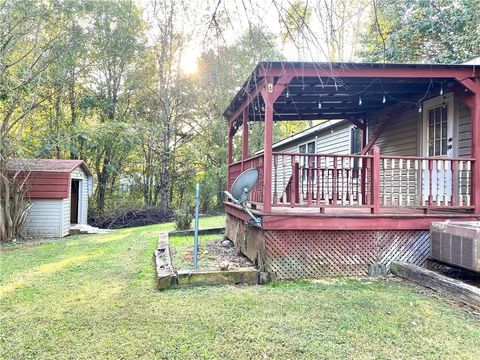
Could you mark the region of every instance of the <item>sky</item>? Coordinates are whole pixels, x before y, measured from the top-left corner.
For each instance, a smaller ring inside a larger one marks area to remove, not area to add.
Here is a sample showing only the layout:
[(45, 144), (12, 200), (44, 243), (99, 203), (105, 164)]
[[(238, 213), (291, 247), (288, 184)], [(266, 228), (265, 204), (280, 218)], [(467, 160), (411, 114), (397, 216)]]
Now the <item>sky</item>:
[[(287, 60), (295, 61), (299, 60), (308, 61), (355, 61), (354, 53), (360, 34), (358, 30), (368, 19), (370, 0), (304, 0), (311, 11), (308, 27), (292, 41), (282, 42), (279, 36), (283, 29), (282, 16), (285, 20), (286, 12), (294, 0), (176, 0), (179, 11), (178, 21), (176, 21), (177, 30), (188, 37), (188, 44), (184, 50), (181, 61), (181, 67), (185, 73), (193, 73), (196, 69), (196, 61), (205, 47), (220, 45), (231, 44), (249, 29), (249, 24), (260, 24), (270, 32), (277, 35), (277, 45)], [(147, 21), (152, 21), (153, 7), (165, 0), (135, 0), (138, 6), (144, 9), (143, 14)], [(212, 20), (214, 13), (222, 31), (218, 33), (217, 28)]]

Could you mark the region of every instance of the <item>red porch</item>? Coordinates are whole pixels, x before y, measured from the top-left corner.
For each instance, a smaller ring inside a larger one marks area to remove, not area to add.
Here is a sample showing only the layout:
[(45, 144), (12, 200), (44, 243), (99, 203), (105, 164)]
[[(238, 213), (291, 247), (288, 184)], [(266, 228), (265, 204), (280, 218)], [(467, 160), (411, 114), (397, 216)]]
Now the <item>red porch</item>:
[[(325, 238), (326, 232), (339, 230), (356, 232), (355, 236), (361, 235), (360, 231), (387, 231), (398, 231), (424, 233), (432, 223), (448, 219), (477, 220), (480, 215), (480, 110), (480, 70), (466, 65), (347, 64), (291, 63), (260, 63), (225, 112), (229, 125), (228, 190), (241, 171), (254, 167), (258, 169), (260, 178), (249, 199), (254, 213), (262, 218), (262, 236), (256, 235), (256, 246), (265, 241), (268, 232), (284, 232), (290, 239), (296, 236), (294, 231), (313, 231), (315, 238)], [(278, 121), (348, 119), (362, 132), (362, 150), (357, 154), (278, 152), (272, 150), (273, 125)], [(382, 138), (390, 129), (405, 120), (407, 114), (418, 114), (418, 124), (425, 120), (425, 144), (416, 145), (414, 150), (406, 150), (402, 143), (413, 142), (399, 133), (391, 142), (400, 143), (397, 147), (389, 146), (389, 137)], [(262, 121), (264, 133), (264, 151), (260, 154), (249, 157), (249, 122)], [(232, 222), (238, 226), (249, 217), (236, 205), (227, 201), (227, 233), (232, 232)], [(468, 134), (455, 130), (463, 126), (456, 119), (460, 106), (469, 110)], [(241, 158), (234, 162), (234, 136), (241, 128)], [(435, 108), (428, 105), (438, 97), (444, 102)], [(460, 105), (453, 111), (452, 101), (458, 101)], [(244, 226), (243, 233), (250, 231)], [(230, 236), (238, 237), (236, 232)]]

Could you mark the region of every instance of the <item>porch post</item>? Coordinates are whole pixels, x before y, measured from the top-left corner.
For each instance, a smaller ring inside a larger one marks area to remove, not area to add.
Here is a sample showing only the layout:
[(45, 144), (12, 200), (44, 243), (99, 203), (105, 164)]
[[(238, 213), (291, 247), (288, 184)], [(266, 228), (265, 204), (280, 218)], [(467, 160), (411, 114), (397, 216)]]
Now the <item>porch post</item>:
[(374, 146), (372, 149), (372, 153), (373, 157), (372, 162), (372, 166), (371, 170), (372, 172), (371, 176), (372, 182), (371, 186), (372, 190), (371, 196), (372, 196), (371, 202), (372, 206), (371, 213), (374, 214), (378, 214), (380, 211), (380, 150), (378, 146)]
[(472, 191), (472, 204), (474, 207), (474, 213), (479, 215), (480, 211), (480, 78), (476, 78), (477, 90), (474, 96), (475, 96), (474, 106), (472, 110), (471, 129), (472, 134), (471, 147), (471, 154), (473, 159), (474, 159), (472, 167), (471, 177)]
[(228, 161), (227, 165), (231, 165), (233, 161), (233, 139), (232, 126), (230, 122), (229, 121), (228, 128)]
[(262, 94), (265, 104), (264, 138), (264, 155), (263, 164), (264, 168), (263, 185), (263, 212), (271, 212), (272, 193), (271, 195), (272, 181), (272, 146), (273, 124), (273, 110), (274, 96), (273, 92), (274, 88), (273, 81), (273, 77), (267, 75), (266, 80), (266, 88), (262, 90)]
[(244, 167), (243, 161), (247, 159), (248, 157), (248, 149), (249, 137), (248, 118), (248, 114), (247, 109), (243, 109), (243, 114), (242, 143), (242, 171), (245, 170)]

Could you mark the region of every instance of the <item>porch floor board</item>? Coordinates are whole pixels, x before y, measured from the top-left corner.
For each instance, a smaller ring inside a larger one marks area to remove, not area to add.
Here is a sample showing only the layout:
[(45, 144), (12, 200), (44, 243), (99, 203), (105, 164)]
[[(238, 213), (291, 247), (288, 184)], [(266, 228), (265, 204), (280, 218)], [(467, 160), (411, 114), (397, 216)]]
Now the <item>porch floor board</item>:
[[(452, 209), (436, 209), (430, 210), (426, 215), (423, 208), (391, 207), (384, 207), (380, 208), (380, 213), (376, 214), (371, 214), (371, 209), (367, 207), (334, 207), (324, 208), (323, 214), (318, 207), (277, 207), (273, 206), (269, 215), (299, 215), (321, 217), (399, 217), (437, 217), (441, 216), (450, 217), (472, 217), (472, 214), (465, 210), (461, 209), (456, 210)], [(262, 205), (257, 205), (257, 208), (253, 212), (258, 215), (267, 215), (262, 210)]]

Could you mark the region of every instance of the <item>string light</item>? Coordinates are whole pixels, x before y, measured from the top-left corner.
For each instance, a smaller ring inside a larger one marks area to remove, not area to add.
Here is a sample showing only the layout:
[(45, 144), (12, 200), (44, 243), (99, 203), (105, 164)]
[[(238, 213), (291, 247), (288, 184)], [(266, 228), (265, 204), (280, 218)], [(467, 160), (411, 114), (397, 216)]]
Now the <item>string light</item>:
[(387, 103), (386, 102), (386, 94), (384, 93), (382, 101), (383, 104)]
[(418, 112), (421, 113), (422, 113), (423, 109), (422, 111), (422, 105), (420, 101), (418, 104)]
[(289, 91), (287, 88), (286, 94), (286, 98), (289, 98), (290, 96)]
[(442, 83), (440, 90), (440, 95), (443, 95), (444, 94), (443, 89), (443, 85)]
[(321, 109), (322, 107), (321, 101), (318, 101), (318, 109)]
[(359, 98), (358, 105), (361, 106), (362, 104), (362, 99), (360, 95)]

